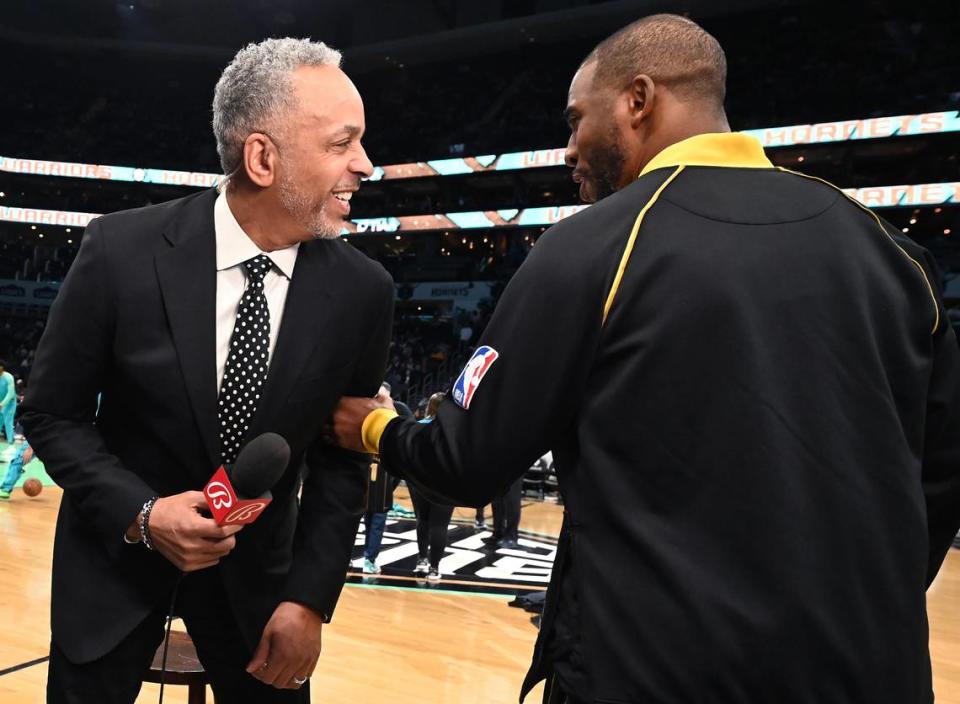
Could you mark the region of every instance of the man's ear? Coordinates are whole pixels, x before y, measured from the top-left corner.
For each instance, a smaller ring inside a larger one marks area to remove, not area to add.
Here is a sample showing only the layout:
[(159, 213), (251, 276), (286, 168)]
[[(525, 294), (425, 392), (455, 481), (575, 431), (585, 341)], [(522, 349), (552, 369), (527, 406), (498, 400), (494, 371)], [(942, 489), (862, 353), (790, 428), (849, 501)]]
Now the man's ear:
[(635, 129), (645, 119), (652, 113), (656, 98), (656, 91), (654, 82), (647, 74), (638, 74), (631, 82), (626, 91), (628, 103), (628, 109), (631, 127)]
[(244, 142), (243, 149), (243, 165), (245, 173), (252, 183), (260, 187), (266, 188), (272, 185), (277, 177), (277, 169), (279, 162), (279, 154), (276, 146), (267, 134), (261, 133), (251, 133)]

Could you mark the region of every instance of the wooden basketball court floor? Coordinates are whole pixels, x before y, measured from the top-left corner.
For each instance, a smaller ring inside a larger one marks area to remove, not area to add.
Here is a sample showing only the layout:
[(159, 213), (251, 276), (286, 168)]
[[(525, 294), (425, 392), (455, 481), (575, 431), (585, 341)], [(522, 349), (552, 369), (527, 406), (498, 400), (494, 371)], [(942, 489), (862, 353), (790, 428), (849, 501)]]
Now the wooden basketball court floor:
[[(417, 588), (417, 582), (397, 575), (393, 583), (411, 586), (398, 588), (364, 584), (354, 574), (353, 583), (345, 587), (333, 622), (323, 628), (323, 653), (311, 683), (314, 702), (419, 704), (427, 703), (483, 704), (516, 702), (521, 681), (530, 658), (536, 632), (526, 611), (508, 607), (509, 596)], [(49, 632), (49, 569), (55, 518), (62, 492), (56, 486), (47, 486), (38, 498), (28, 499), (17, 489), (11, 501), (0, 502), (0, 664), (0, 704), (38, 704), (44, 700)], [(935, 689), (938, 704), (960, 704), (960, 550), (952, 550), (943, 569), (928, 594)], [(545, 535), (558, 535), (562, 509), (550, 503), (524, 503), (521, 529)], [(187, 702), (184, 687), (167, 687), (164, 698), (170, 704)], [(137, 701), (142, 704), (158, 701), (158, 686), (146, 684)], [(468, 526), (474, 511), (459, 508), (455, 517)], [(527, 703), (540, 703), (543, 685), (526, 698)]]

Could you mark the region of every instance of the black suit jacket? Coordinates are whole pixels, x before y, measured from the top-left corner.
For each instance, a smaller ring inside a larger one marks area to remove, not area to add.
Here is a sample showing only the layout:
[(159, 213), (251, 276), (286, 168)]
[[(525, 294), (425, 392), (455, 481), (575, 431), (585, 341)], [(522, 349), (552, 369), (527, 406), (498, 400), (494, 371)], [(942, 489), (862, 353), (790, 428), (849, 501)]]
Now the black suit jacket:
[[(213, 208), (217, 193), (212, 190), (164, 204), (105, 216), (89, 224), (80, 251), (53, 306), (37, 355), (22, 418), (26, 434), (53, 479), (64, 489), (53, 556), (52, 638), (71, 660), (84, 663), (108, 653), (153, 608), (166, 600), (179, 573), (160, 555), (121, 538), (147, 498), (201, 489), (219, 463), (215, 345), (216, 262)], [(246, 437), (272, 430), (287, 439), (292, 451), (290, 464), (273, 490), (274, 500), (258, 521), (237, 534), (237, 547), (218, 567), (241, 631), (253, 648), (275, 606), (284, 599), (307, 604), (330, 618), (339, 596), (365, 499), (367, 458), (320, 443), (318, 431), (341, 395), (374, 395), (383, 377), (392, 322), (393, 283), (383, 268), (340, 240), (318, 240), (301, 244), (263, 396)]]

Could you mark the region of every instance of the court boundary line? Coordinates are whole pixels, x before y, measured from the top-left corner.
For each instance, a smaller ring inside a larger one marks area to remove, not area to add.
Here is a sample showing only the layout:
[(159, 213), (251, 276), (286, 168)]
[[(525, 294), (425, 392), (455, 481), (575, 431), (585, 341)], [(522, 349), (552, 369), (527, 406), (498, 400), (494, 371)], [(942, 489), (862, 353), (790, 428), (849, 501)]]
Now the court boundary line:
[(49, 661), (49, 655), (43, 657), (21, 663), (5, 669), (0, 670), (0, 676), (14, 673), (45, 662)]
[[(533, 584), (529, 585), (494, 582), (482, 582), (451, 578), (443, 578), (444, 583), (449, 584), (457, 584), (469, 586), (501, 588), (506, 589), (517, 589), (546, 591), (547, 587), (540, 584)], [(346, 573), (348, 577), (353, 577), (373, 579), (382, 579), (402, 581), (426, 581), (426, 577), (418, 577), (410, 575), (396, 575), (367, 573), (350, 570)], [(434, 588), (427, 590), (434, 591), (439, 591)], [(350, 584), (350, 582), (345, 582), (345, 584)]]
[(344, 587), (358, 587), (368, 589), (379, 589), (383, 590), (417, 592), (444, 595), (449, 594), (461, 596), (466, 596), (488, 598), (503, 600), (513, 599), (517, 595), (509, 594), (497, 594), (486, 592), (473, 592), (432, 587), (414, 587), (377, 584), (355, 583), (347, 582)]

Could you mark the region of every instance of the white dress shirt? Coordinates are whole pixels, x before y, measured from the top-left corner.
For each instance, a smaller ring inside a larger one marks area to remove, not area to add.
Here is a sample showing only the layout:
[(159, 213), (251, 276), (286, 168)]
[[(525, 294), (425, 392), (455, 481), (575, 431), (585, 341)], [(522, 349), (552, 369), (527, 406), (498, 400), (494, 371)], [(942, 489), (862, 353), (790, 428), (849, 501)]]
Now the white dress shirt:
[(243, 262), (265, 253), (275, 265), (264, 278), (264, 288), (270, 315), (270, 333), (268, 357), (268, 366), (272, 361), (289, 286), (298, 253), (299, 243), (284, 249), (271, 252), (262, 252), (243, 230), (230, 210), (225, 193), (221, 192), (216, 200), (214, 212), (217, 275), (216, 282), (216, 336), (217, 388), (219, 393), (240, 300), (246, 287), (247, 280)]

